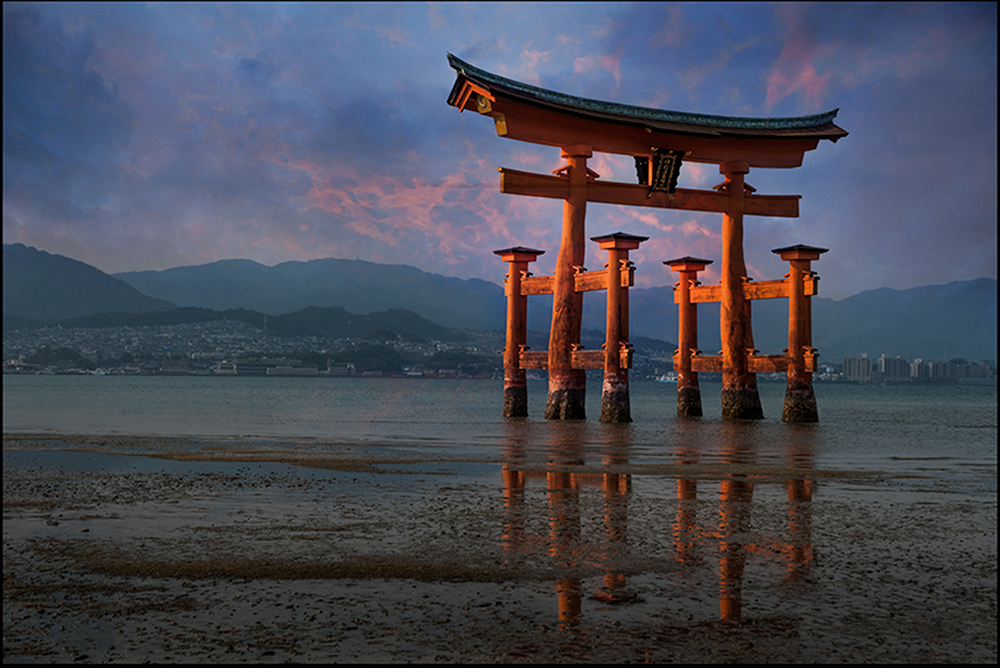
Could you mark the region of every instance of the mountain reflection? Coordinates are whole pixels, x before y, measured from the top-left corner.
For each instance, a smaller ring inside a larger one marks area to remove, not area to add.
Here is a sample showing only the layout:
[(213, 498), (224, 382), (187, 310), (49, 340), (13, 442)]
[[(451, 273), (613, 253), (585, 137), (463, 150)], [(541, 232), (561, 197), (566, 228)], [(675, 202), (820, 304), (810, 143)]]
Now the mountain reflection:
[[(660, 532), (669, 545), (668, 556), (693, 583), (704, 582), (705, 573), (717, 573), (720, 621), (737, 622), (743, 619), (744, 573), (748, 559), (782, 562), (784, 575), (776, 581), (754, 585), (764, 587), (801, 582), (813, 561), (810, 503), (815, 482), (806, 474), (814, 467), (810, 428), (796, 429), (782, 451), (784, 467), (776, 467), (772, 457), (766, 469), (759, 462), (753, 437), (748, 438), (752, 425), (725, 422), (717, 427), (718, 443), (699, 443), (708, 426), (697, 421), (677, 421), (680, 434), (672, 453), (675, 466), (668, 475), (644, 472), (642, 466), (629, 467), (627, 430), (608, 431), (615, 438), (588, 459), (571, 430), (555, 430), (544, 465), (522, 438), (510, 433), (502, 469), (505, 515), (501, 544), (508, 563), (542, 563), (555, 573), (559, 628), (570, 628), (582, 618), (584, 597), (603, 605), (625, 604), (639, 597), (629, 586), (628, 575), (661, 569), (664, 554), (640, 554), (629, 538), (629, 506), (635, 492), (631, 471), (642, 473), (645, 483), (676, 485), (675, 499), (668, 495), (658, 521), (642, 523), (642, 531)], [(783, 484), (787, 502), (783, 524), (754, 522), (755, 486)], [(537, 498), (543, 491), (547, 499), (548, 531), (539, 530), (542, 508)], [(601, 570), (603, 577), (593, 591), (585, 591), (583, 584)]]

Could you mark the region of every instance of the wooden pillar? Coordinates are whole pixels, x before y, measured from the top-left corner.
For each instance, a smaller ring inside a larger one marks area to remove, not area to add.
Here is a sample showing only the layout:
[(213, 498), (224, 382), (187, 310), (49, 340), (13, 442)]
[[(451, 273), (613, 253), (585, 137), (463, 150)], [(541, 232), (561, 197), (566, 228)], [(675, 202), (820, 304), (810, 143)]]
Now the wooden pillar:
[(604, 375), (602, 390), (601, 422), (631, 422), (628, 373), (630, 345), (628, 341), (628, 285), (630, 278), (631, 265), (628, 256), (629, 250), (637, 249), (648, 238), (618, 232), (614, 234), (591, 238), (609, 253), (606, 275), (607, 309)]
[(817, 260), (827, 249), (799, 245), (771, 251), (780, 255), (781, 259), (790, 262), (789, 280), (788, 360), (786, 392), (782, 417), (783, 422), (818, 422), (818, 411), (812, 384), (812, 372), (808, 370), (806, 357), (813, 355), (811, 331), (811, 299), (805, 290), (805, 280), (812, 274), (810, 261)]
[(536, 260), (544, 251), (517, 246), (512, 248), (494, 251), (503, 260), (509, 263), (508, 273), (505, 280), (505, 293), (507, 297), (506, 328), (506, 339), (504, 353), (504, 403), (503, 416), (508, 417), (524, 417), (528, 415), (527, 402), (526, 373), (520, 366), (520, 353), (526, 342), (526, 329), (527, 296), (521, 294), (521, 281), (529, 275), (528, 264)]
[(763, 415), (757, 387), (756, 374), (750, 372), (748, 356), (754, 347), (751, 322), (751, 302), (744, 297), (744, 284), (747, 279), (743, 248), (744, 175), (749, 171), (749, 164), (740, 160), (721, 164), (720, 170), (727, 178), (725, 186), (730, 198), (729, 211), (723, 216), (722, 237), (722, 290), (720, 310), (720, 324), (722, 347), (723, 381), (722, 394), (722, 418), (727, 419), (762, 419)]
[(681, 417), (699, 417), (703, 415), (698, 375), (692, 368), (692, 358), (698, 351), (697, 305), (691, 301), (690, 289), (699, 284), (696, 274), (713, 261), (686, 256), (682, 258), (663, 262), (681, 274), (677, 286), (679, 324), (678, 347), (674, 360), (674, 369), (677, 374), (677, 415)]
[(563, 148), (562, 155), (568, 162), (562, 170), (568, 171), (569, 193), (564, 201), (562, 236), (556, 263), (554, 282), (553, 312), (548, 353), (548, 366), (549, 386), (545, 415), (545, 419), (582, 419), (586, 418), (585, 405), (586, 374), (584, 370), (572, 369), (572, 352), (580, 343), (582, 320), (583, 294), (575, 291), (575, 274), (583, 269), (585, 253), (585, 220), (587, 196), (587, 158), (592, 156), (591, 147), (584, 145), (571, 145)]

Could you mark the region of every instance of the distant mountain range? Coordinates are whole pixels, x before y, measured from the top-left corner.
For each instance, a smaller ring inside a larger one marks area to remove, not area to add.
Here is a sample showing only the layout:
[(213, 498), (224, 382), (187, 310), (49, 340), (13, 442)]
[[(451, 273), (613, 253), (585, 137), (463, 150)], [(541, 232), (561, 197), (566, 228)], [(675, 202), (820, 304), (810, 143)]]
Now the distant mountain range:
[[(842, 300), (834, 300), (818, 296), (812, 298), (813, 324), (813, 345), (820, 351), (820, 361), (841, 362), (844, 357), (865, 354), (875, 358), (881, 355), (943, 360), (962, 358), (977, 362), (983, 359), (997, 359), (997, 280), (985, 278), (902, 290), (883, 288), (860, 293)], [(630, 308), (633, 318), (632, 331), (653, 337), (652, 331), (663, 332), (658, 339), (677, 333), (677, 311), (670, 288), (631, 289)], [(787, 347), (787, 301), (783, 299), (754, 301), (752, 319), (755, 347), (765, 354), (775, 354)], [(708, 354), (720, 350), (718, 307), (699, 305), (699, 347)], [(820, 296), (824, 286), (820, 280)]]
[[(468, 280), (436, 275), (403, 265), (382, 265), (356, 260), (331, 259), (282, 263), (271, 268), (248, 260), (228, 260), (197, 266), (109, 275), (83, 263), (18, 244), (4, 244), (3, 293), (4, 329), (112, 312), (139, 313), (193, 306), (218, 312), (236, 311), (257, 312), (252, 319), (280, 315), (314, 333), (342, 331), (337, 323), (366, 314), (373, 319), (360, 327), (412, 332), (417, 336), (444, 340), (458, 329), (503, 330), (506, 306), (502, 285), (476, 279)], [(813, 298), (814, 342), (824, 360), (839, 363), (843, 357), (863, 354), (946, 359), (961, 357), (974, 361), (997, 358), (997, 280), (979, 279), (903, 290), (876, 289), (837, 301), (818, 296)], [(677, 312), (670, 287), (630, 289), (631, 336), (674, 342), (677, 331)], [(777, 353), (787, 346), (787, 306), (784, 300), (760, 300), (753, 307), (755, 346), (764, 353)], [(528, 326), (534, 341), (543, 345), (551, 316), (551, 296), (529, 298)], [(699, 307), (699, 348), (712, 354), (719, 349), (718, 309), (708, 304)], [(601, 331), (605, 328), (604, 294), (596, 291), (585, 296), (584, 328)], [(282, 325), (272, 317), (268, 329), (278, 334)]]
[(194, 306), (218, 310), (241, 308), (277, 315), (312, 307), (341, 307), (352, 313), (369, 313), (391, 309), (407, 309), (444, 326), (456, 328), (499, 329), (504, 328), (503, 291), (495, 284), (476, 279), (466, 280), (433, 274), (406, 265), (384, 265), (357, 260), (322, 259), (305, 262), (293, 261), (270, 267), (248, 260), (225, 260), (198, 266), (180, 267), (166, 270), (118, 273), (113, 276), (144, 294), (184, 306)]
[(171, 309), (176, 304), (144, 294), (132, 286), (82, 262), (59, 255), (50, 254), (22, 244), (3, 244), (3, 313), (5, 328), (11, 316), (38, 321), (49, 322), (110, 311), (135, 313)]

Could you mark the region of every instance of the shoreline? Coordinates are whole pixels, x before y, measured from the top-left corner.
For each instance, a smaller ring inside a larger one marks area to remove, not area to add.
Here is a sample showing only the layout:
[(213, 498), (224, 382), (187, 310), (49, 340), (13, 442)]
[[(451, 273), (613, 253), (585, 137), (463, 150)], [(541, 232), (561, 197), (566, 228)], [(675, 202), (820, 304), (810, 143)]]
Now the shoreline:
[[(897, 661), (996, 662), (996, 488), (974, 495), (945, 493), (930, 482), (893, 475), (826, 475), (821, 470), (772, 467), (579, 466), (527, 463), (518, 470), (520, 485), (511, 486), (512, 465), (488, 456), (470, 463), (440, 455), (429, 458), (353, 454), (358, 467), (318, 467), (280, 460), (244, 461), (252, 448), (199, 439), (4, 434), (4, 660), (48, 662), (200, 661), (561, 662), (798, 662)], [(686, 503), (677, 492), (696, 487), (698, 495)], [(188, 458), (160, 459), (163, 453), (188, 452)], [(302, 455), (273, 449), (267, 456)]]

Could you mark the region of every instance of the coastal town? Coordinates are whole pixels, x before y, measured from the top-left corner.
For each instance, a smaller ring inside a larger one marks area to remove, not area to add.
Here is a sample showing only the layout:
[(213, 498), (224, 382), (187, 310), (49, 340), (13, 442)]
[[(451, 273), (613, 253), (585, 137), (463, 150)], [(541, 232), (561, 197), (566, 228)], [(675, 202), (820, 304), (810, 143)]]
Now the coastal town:
[[(3, 372), (29, 374), (308, 376), (388, 376), (422, 378), (502, 378), (503, 335), (499, 332), (470, 332), (469, 340), (460, 342), (392, 338), (363, 340), (312, 336), (278, 336), (234, 319), (158, 326), (79, 327), (69, 328), (57, 326), (3, 332)], [(821, 360), (815, 378), (818, 382), (895, 383), (919, 382), (996, 384), (996, 360), (934, 360), (918, 358), (910, 360), (887, 354), (872, 358), (865, 354), (836, 360)], [(670, 346), (636, 346), (631, 376), (635, 380), (675, 381)], [(784, 374), (758, 374), (761, 381), (784, 381)], [(531, 377), (544, 378), (544, 371), (536, 371)], [(706, 381), (719, 374), (701, 374)]]

